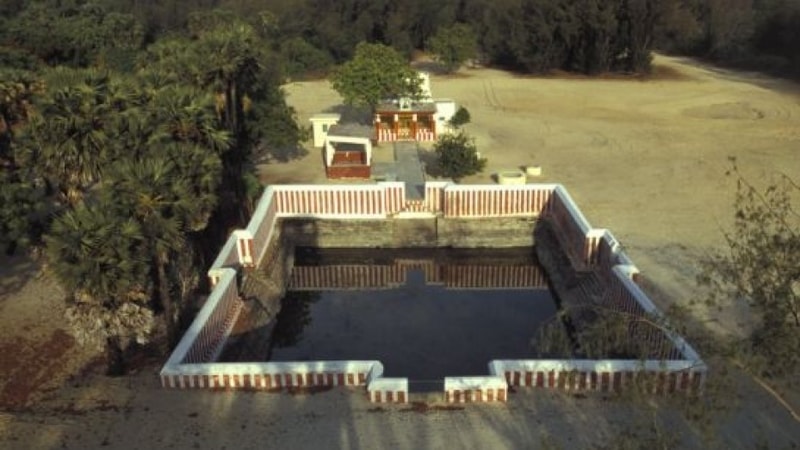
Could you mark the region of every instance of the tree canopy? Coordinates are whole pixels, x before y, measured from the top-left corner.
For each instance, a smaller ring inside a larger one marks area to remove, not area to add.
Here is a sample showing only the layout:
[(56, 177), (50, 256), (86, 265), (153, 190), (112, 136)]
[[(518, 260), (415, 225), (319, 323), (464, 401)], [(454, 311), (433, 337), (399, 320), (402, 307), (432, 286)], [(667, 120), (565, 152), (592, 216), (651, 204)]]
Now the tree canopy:
[(341, 94), (346, 104), (373, 108), (382, 100), (400, 97), (417, 97), (421, 92), (419, 75), (408, 65), (406, 60), (402, 55), (392, 48), (382, 44), (373, 44), (362, 42), (357, 45), (354, 57), (333, 72), (331, 82), (334, 89)]
[(468, 136), (463, 130), (459, 130), (456, 134), (444, 134), (440, 136), (434, 146), (434, 151), (437, 157), (435, 172), (438, 175), (451, 178), (456, 181), (466, 176), (481, 172), (485, 166), (487, 161), (485, 158), (480, 158), (474, 139)]
[(436, 60), (440, 62), (445, 68), (447, 72), (452, 72), (456, 70), (466, 61), (477, 56), (477, 39), (474, 32), (470, 26), (463, 24), (454, 24), (453, 26), (447, 27), (441, 27), (437, 32), (428, 42), (427, 48), (436, 55)]
[(704, 271), (698, 280), (709, 289), (709, 304), (720, 307), (728, 307), (744, 301), (751, 307), (758, 324), (745, 342), (735, 342), (736, 353), (747, 361), (752, 371), (759, 375), (796, 377), (800, 369), (800, 216), (797, 205), (800, 188), (793, 179), (783, 174), (765, 187), (756, 187), (742, 176), (735, 161), (729, 174), (735, 178), (737, 187), (733, 230), (725, 231), (726, 252), (714, 254), (704, 262)]
[[(262, 29), (228, 12), (210, 11), (189, 15), (186, 32), (160, 39), (145, 48), (142, 27), (130, 13), (107, 10), (100, 1), (57, 2), (33, 1), (2, 19), (7, 26), (0, 33), (0, 56), (17, 67), (3, 70), (0, 93), (0, 198), (6, 206), (0, 214), (0, 244), (9, 251), (26, 242), (45, 247), (49, 268), (66, 291), (68, 325), (78, 340), (108, 348), (110, 369), (120, 370), (127, 347), (164, 336), (159, 342), (171, 345), (180, 333), (180, 319), (199, 283), (205, 251), (219, 247), (232, 221), (240, 224), (246, 219), (254, 194), (254, 160), (267, 150), (291, 157), (285, 149), (296, 147), (302, 134), (280, 88), (282, 70), (275, 62), (279, 57)], [(109, 55), (117, 51), (131, 51), (115, 61), (125, 64), (109, 64)], [(5, 50), (2, 44), (13, 44), (21, 55)], [(41, 32), (44, 27), (53, 30), (53, 37)]]

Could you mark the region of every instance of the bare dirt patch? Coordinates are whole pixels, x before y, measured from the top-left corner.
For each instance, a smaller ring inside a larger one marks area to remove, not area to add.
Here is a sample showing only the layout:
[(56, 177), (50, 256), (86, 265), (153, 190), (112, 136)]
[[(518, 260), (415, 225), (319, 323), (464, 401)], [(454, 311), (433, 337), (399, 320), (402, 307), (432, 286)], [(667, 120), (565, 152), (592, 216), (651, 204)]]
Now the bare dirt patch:
[(17, 337), (0, 345), (0, 380), (4, 380), (0, 397), (0, 409), (12, 410), (24, 407), (28, 404), (31, 396), (43, 390), (52, 379), (52, 371), (58, 367), (60, 356), (74, 345), (74, 339), (60, 330), (55, 330), (45, 342)]

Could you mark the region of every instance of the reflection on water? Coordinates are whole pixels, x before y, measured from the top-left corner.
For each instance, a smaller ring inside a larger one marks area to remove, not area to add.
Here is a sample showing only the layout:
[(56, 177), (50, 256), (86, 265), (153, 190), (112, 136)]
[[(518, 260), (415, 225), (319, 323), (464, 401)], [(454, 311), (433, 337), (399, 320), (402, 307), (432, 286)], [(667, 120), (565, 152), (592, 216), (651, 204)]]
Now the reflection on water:
[(300, 341), (304, 327), (311, 323), (311, 304), (319, 300), (320, 296), (320, 292), (308, 291), (290, 291), (282, 300), (282, 307), (276, 318), (276, 325), (274, 329), (271, 344), (274, 347), (289, 347), (295, 345)]
[(543, 272), (535, 260), (532, 248), (506, 250), (460, 251), (439, 249), (425, 250), (334, 250), (302, 249), (298, 250), (289, 293), (284, 297), (273, 335), (269, 361), (343, 360), (381, 360), (388, 376), (402, 376), (417, 380), (436, 380), (448, 375), (486, 375), (489, 360), (532, 358), (538, 356), (531, 344), (542, 322), (555, 316), (556, 307)]

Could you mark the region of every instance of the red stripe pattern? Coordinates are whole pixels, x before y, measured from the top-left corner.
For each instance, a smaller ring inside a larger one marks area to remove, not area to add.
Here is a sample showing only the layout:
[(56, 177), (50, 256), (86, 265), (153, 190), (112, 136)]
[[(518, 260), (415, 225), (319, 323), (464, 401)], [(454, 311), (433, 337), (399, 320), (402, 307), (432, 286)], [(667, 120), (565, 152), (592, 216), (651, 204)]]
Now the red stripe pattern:
[(444, 217), (479, 217), (483, 218), (511, 216), (538, 216), (546, 211), (553, 189), (547, 186), (526, 185), (519, 187), (481, 186), (476, 187), (470, 186), (451, 187), (445, 190), (444, 197)]
[(415, 137), (417, 141), (426, 142), (432, 142), (436, 140), (435, 134), (432, 130), (422, 129), (417, 131)]
[(288, 289), (295, 290), (379, 289), (386, 289), (405, 284), (408, 269), (423, 269), (426, 284), (443, 284), (446, 288), (463, 289), (500, 288), (504, 289), (517, 288), (547, 288), (546, 276), (539, 266), (528, 265), (518, 266), (459, 266), (435, 265), (432, 261), (410, 262), (398, 260), (394, 266), (356, 265), (294, 266)]
[(310, 217), (332, 217), (341, 216), (356, 217), (360, 216), (371, 217), (384, 215), (383, 199), (384, 193), (382, 188), (371, 186), (365, 189), (364, 186), (337, 186), (333, 188), (293, 188), (285, 186), (275, 187), (274, 195), (278, 214), (283, 216)]
[(590, 265), (590, 257), (589, 259), (590, 248), (587, 244), (588, 237), (586, 233), (588, 230), (588, 224), (586, 224), (586, 232), (581, 226), (579, 218), (574, 216), (568, 207), (561, 195), (556, 194), (551, 197), (551, 205), (547, 217), (552, 221), (555, 234), (575, 267), (579, 270), (586, 270)]
[(381, 289), (404, 284), (406, 275), (404, 269), (394, 266), (350, 265), (338, 265), (334, 266), (294, 266), (288, 288), (292, 290), (326, 290), (349, 289)]
[(275, 226), (277, 218), (277, 208), (274, 199), (270, 203), (264, 216), (260, 223), (258, 225), (254, 234), (253, 258), (255, 267), (256, 266), (260, 265), (260, 258), (262, 258), (266, 249), (269, 244), (269, 239)]
[(198, 363), (210, 361), (224, 343), (225, 334), (230, 330), (242, 308), (243, 304), (239, 298), (237, 285), (235, 279), (226, 286), (219, 285), (216, 289), (224, 289), (222, 297), (211, 315), (204, 325), (184, 358), (183, 363)]
[(407, 393), (404, 391), (380, 390), (370, 391), (370, 401), (374, 403), (407, 403)]
[(395, 132), (390, 129), (379, 129), (378, 131), (377, 138), (378, 142), (393, 142), (397, 140), (397, 136)]
[(291, 388), (301, 388), (335, 386), (366, 386), (367, 372), (279, 372), (277, 373), (238, 373), (234, 374), (192, 375), (162, 375), (161, 379), (163, 387), (187, 389), (193, 388), (271, 390)]
[(683, 391), (690, 391), (699, 389), (704, 380), (704, 373), (690, 370), (668, 372), (662, 371), (567, 371), (540, 370), (536, 371), (505, 371), (505, 377), (509, 386), (555, 389), (566, 391), (595, 391), (604, 392), (619, 391), (634, 382), (642, 383), (646, 391), (659, 394)]
[(466, 288), (470, 289), (483, 288), (499, 288), (503, 289), (518, 288), (547, 288), (546, 275), (539, 266), (527, 265), (529, 266), (443, 266), (444, 283), (447, 288)]
[(491, 387), (487, 389), (450, 389), (445, 391), (445, 403), (479, 403), (502, 402), (507, 402), (507, 389), (501, 388), (492, 389)]

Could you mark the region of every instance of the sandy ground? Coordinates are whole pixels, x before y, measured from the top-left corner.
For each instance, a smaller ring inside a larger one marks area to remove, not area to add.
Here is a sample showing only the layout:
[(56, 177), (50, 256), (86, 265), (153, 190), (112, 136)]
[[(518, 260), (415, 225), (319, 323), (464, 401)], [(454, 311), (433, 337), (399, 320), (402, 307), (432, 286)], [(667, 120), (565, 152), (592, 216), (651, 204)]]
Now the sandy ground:
[[(800, 177), (800, 86), (779, 80), (703, 66), (693, 61), (657, 56), (660, 75), (651, 80), (562, 78), (524, 78), (489, 69), (465, 70), (453, 77), (432, 77), (433, 95), (455, 99), (469, 109), (474, 122), (467, 127), (490, 162), (486, 172), (463, 181), (488, 184), (496, 171), (532, 164), (542, 165), (544, 175), (536, 181), (564, 183), (594, 227), (610, 227), (645, 275), (650, 295), (663, 307), (672, 302), (686, 303), (703, 295), (693, 284), (698, 258), (721, 245), (720, 228), (730, 225), (733, 182), (724, 176), (728, 156), (735, 156), (749, 179), (759, 184), (780, 172)], [(95, 353), (77, 346), (61, 327), (63, 307), (58, 286), (29, 259), (0, 258), (0, 448), (411, 448), (536, 448), (551, 440), (574, 449), (609, 439), (621, 430), (645, 426), (619, 403), (536, 391), (513, 393), (508, 404), (447, 409), (416, 406), (377, 407), (368, 403), (364, 395), (343, 390), (287, 394), (167, 391), (160, 388), (156, 376), (164, 357), (142, 362), (138, 371), (129, 377), (112, 379), (101, 376)], [(750, 448), (763, 440), (780, 449), (800, 445), (800, 424), (747, 378), (738, 378), (734, 395), (742, 398), (736, 411), (722, 422), (722, 448)], [(299, 160), (264, 166), (262, 176), (271, 183), (324, 182), (320, 153), (314, 150)], [(325, 81), (292, 83), (286, 89), (303, 122), (313, 113), (335, 108), (340, 101)], [(734, 332), (747, 320), (741, 311), (697, 312), (698, 321), (713, 329)], [(800, 406), (796, 391), (786, 393), (796, 409)], [(681, 443), (700, 446), (688, 437)], [(689, 436), (677, 428), (668, 433)], [(375, 151), (391, 152), (389, 145)]]

